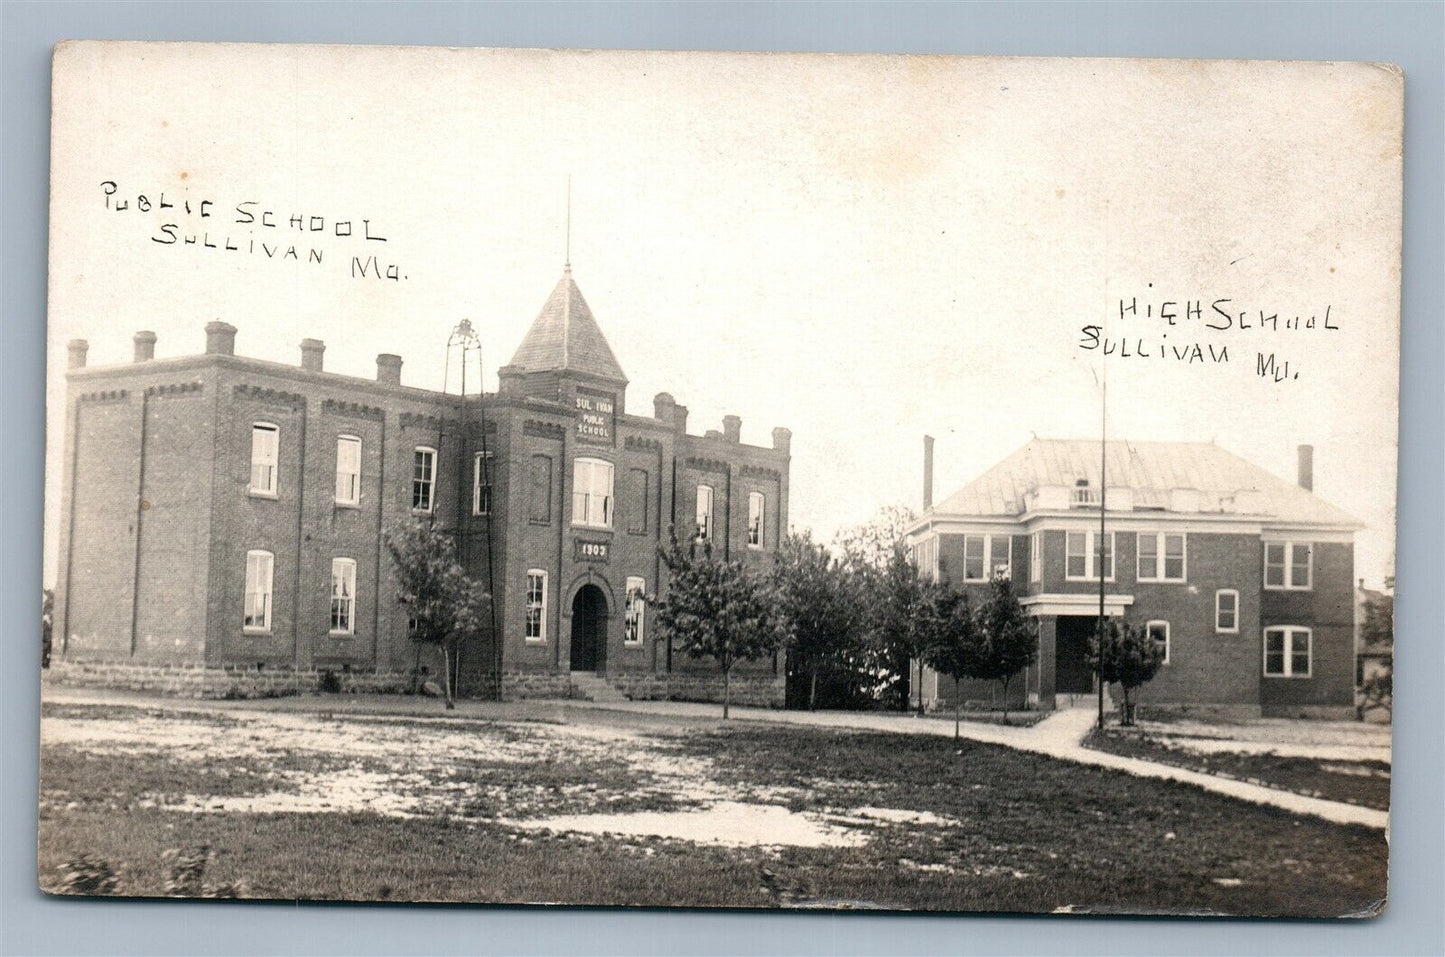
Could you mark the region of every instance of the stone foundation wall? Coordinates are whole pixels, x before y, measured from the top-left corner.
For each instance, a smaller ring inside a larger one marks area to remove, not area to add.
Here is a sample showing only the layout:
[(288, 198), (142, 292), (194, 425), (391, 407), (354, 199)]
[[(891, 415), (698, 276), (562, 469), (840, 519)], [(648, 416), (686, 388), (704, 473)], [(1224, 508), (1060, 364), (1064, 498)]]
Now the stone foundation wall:
[(1314, 720), (1347, 721), (1358, 720), (1358, 713), (1353, 706), (1275, 704), (1264, 707), (1262, 712), (1264, 717), (1293, 718)]
[[(1136, 708), (1136, 717), (1146, 720), (1152, 716), (1161, 714), (1184, 717), (1194, 717), (1206, 720), (1235, 721), (1261, 717), (1261, 707), (1255, 704), (1171, 704), (1137, 703)], [(1122, 706), (1122, 698), (1113, 699), (1113, 709), (1116, 713)]]
[[(502, 676), (502, 700), (515, 700), (535, 698), (572, 698), (572, 683), (569, 675), (552, 673), (514, 672), (504, 672)], [(490, 689), (482, 688), (483, 693)]]
[[(733, 704), (763, 707), (782, 708), (785, 701), (785, 684), (782, 676), (767, 675), (746, 677), (734, 676), (731, 680), (731, 700)], [(656, 676), (666, 682), (668, 700), (722, 703), (724, 695), (724, 684), (721, 676), (682, 675)]]
[(324, 669), (258, 668), (236, 665), (209, 667), (197, 664), (159, 664), (54, 661), (45, 673), (45, 680), (69, 686), (120, 689), (177, 697), (239, 699), (289, 696), (324, 691), (344, 693), (404, 693), (411, 689), (412, 677), (409, 673)]

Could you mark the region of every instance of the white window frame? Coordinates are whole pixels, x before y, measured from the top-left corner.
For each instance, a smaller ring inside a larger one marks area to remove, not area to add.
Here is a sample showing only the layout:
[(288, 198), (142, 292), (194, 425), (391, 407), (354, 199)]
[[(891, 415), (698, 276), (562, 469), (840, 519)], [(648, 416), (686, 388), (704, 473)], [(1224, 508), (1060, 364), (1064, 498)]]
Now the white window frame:
[[(624, 645), (632, 647), (643, 645), (645, 638), (646, 583), (642, 577), (626, 577), (625, 586), (624, 623)], [(630, 631), (633, 637), (627, 637)]]
[[(1012, 534), (982, 533), (970, 533), (963, 536), (964, 559), (963, 564), (963, 581), (972, 583), (989, 582), (995, 577), (995, 569), (1000, 564), (1006, 566), (1002, 576), (1011, 578), (1012, 571), (1011, 554)], [(970, 557), (970, 540), (982, 540), (981, 574), (977, 576), (971, 575), (969, 571)], [(995, 561), (995, 550), (1000, 544), (1004, 553), (1004, 562)]]
[[(548, 608), (548, 574), (546, 570), (533, 568), (527, 571), (526, 586), (524, 593), (524, 641), (528, 644), (538, 645), (545, 644), (547, 640)], [(540, 579), (540, 601), (535, 604), (532, 599), (533, 579)], [(533, 621), (533, 612), (535, 608), (536, 614), (537, 635), (529, 634)]]
[[(411, 498), (412, 512), (420, 514), (429, 514), (434, 512), (436, 506), (437, 464), (437, 449), (427, 446), (415, 446), (413, 456), (413, 485)], [(426, 455), (429, 469), (426, 479), (417, 476), (418, 456)], [(425, 486), (426, 494), (424, 504), (418, 504), (418, 490)]]
[[(245, 571), (243, 578), (243, 609), (242, 630), (244, 634), (270, 634), (272, 623), (274, 568), (274, 553), (261, 549), (247, 551)], [(250, 600), (253, 594), (261, 595), (262, 613), (262, 624), (248, 624)], [(256, 586), (263, 584), (252, 575), (252, 558), (265, 560), (263, 564), (257, 566), (258, 574), (264, 577), (264, 587), (258, 590)]]
[(1166, 620), (1156, 620), (1146, 621), (1145, 630), (1145, 635), (1152, 640), (1152, 632), (1155, 627), (1161, 627), (1163, 632), (1164, 656), (1162, 664), (1166, 665), (1170, 664), (1171, 642), (1171, 634), (1170, 623)]
[[(611, 528), (613, 524), (613, 513), (615, 472), (613, 463), (602, 459), (580, 457), (574, 460), (572, 499), (572, 525), (593, 528)], [(605, 489), (599, 491), (597, 478), (605, 475)]]
[(698, 541), (712, 541), (714, 528), (714, 519), (715, 491), (712, 486), (700, 483), (696, 486), (695, 507), (695, 528)]
[(1038, 582), (1042, 580), (1043, 561), (1042, 548), (1043, 536), (1042, 532), (1035, 532), (1030, 534), (1030, 582)]
[[(472, 516), (486, 516), (494, 507), (494, 469), (495, 457), (494, 450), (489, 449), (484, 452), (478, 450), (474, 455), (474, 470), (472, 494)], [(482, 508), (482, 489), (486, 487), (486, 509)], [(483, 472), (484, 458), (486, 463), (486, 482), (483, 486)]]
[[(337, 435), (336, 454), (336, 476), (334, 501), (336, 505), (354, 507), (359, 505), (361, 484), (362, 438), (348, 434)], [(344, 450), (349, 450), (354, 456), (354, 471), (346, 471)]]
[[(336, 637), (347, 637), (355, 634), (356, 590), (356, 560), (344, 557), (334, 557), (332, 561), (329, 635)], [(338, 624), (338, 602), (342, 603), (340, 607), (344, 610), (344, 619)], [(338, 571), (343, 594), (338, 596)], [(349, 594), (344, 593), (349, 584)]]
[[(1012, 534), (990, 534), (988, 538), (987, 563), (986, 572), (990, 581), (996, 577), (1012, 578)], [(1004, 554), (1004, 560), (1001, 564), (995, 556), (995, 544), (1002, 542)], [(1004, 569), (1001, 575), (998, 569), (1002, 563)]]
[[(1215, 594), (1215, 632), (1222, 634), (1238, 634), (1240, 630), (1240, 592), (1235, 589), (1218, 589)], [(1233, 627), (1222, 627), (1220, 623), (1221, 615), (1221, 598), (1226, 595), (1232, 596), (1233, 602), (1232, 614), (1234, 621)]]
[[(278, 497), (279, 483), (279, 427), (276, 423), (258, 421), (252, 423), (251, 432), (250, 476), (248, 482), (249, 495), (274, 499)], [(270, 472), (264, 474), (269, 480), (269, 484), (257, 485), (257, 469), (268, 467)], [(268, 451), (264, 443), (258, 443), (259, 436), (269, 436), (269, 463), (266, 459)]]
[[(1096, 567), (1098, 563), (1098, 550), (1097, 531), (1066, 531), (1066, 548), (1065, 581), (1099, 581)], [(1069, 540), (1074, 536), (1083, 536), (1085, 541), (1085, 556), (1086, 561), (1085, 574), (1081, 576), (1072, 574), (1069, 569)], [(1117, 532), (1108, 532), (1109, 539), (1107, 552), (1108, 560), (1108, 574), (1102, 579), (1106, 582), (1114, 582), (1117, 563)]]
[[(1187, 581), (1188, 564), (1187, 559), (1187, 535), (1182, 532), (1139, 532), (1136, 537), (1136, 577), (1139, 582), (1182, 583)], [(1170, 538), (1178, 538), (1181, 543), (1180, 555), (1181, 571), (1178, 577), (1167, 575), (1168, 556), (1167, 543)], [(1152, 539), (1154, 547), (1154, 568), (1145, 569), (1143, 542)]]
[[(1263, 587), (1267, 590), (1294, 591), (1312, 591), (1314, 543), (1290, 540), (1266, 540), (1264, 544), (1264, 560)], [(1269, 553), (1272, 547), (1282, 547), (1284, 552), (1284, 563), (1272, 566), (1282, 569), (1283, 576), (1281, 584), (1270, 584), (1271, 565)], [(1294, 573), (1297, 567), (1295, 560), (1295, 550), (1297, 546), (1306, 549), (1305, 571), (1306, 583), (1302, 585), (1294, 584)]]
[[(1313, 651), (1312, 644), (1312, 629), (1304, 626), (1288, 625), (1274, 625), (1263, 629), (1262, 652), (1262, 672), (1265, 677), (1274, 678), (1312, 678)], [(1269, 671), (1269, 638), (1271, 633), (1278, 633), (1282, 635), (1282, 671), (1274, 672)], [(1298, 635), (1303, 635), (1305, 640), (1306, 670), (1302, 673), (1296, 672), (1293, 665), (1294, 657), (1294, 638)]]
[(765, 546), (766, 504), (766, 495), (759, 491), (751, 491), (748, 498), (749, 507), (747, 547), (756, 550), (762, 550)]

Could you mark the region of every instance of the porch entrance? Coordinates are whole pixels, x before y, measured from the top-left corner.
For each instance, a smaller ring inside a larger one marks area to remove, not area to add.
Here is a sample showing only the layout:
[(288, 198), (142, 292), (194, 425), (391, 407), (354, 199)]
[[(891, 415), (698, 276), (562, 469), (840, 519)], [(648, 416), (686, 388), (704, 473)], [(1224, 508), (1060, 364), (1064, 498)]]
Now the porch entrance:
[(593, 584), (586, 584), (578, 591), (572, 602), (570, 660), (570, 670), (593, 672), (601, 670), (605, 662), (607, 610), (606, 597), (600, 588)]
[(1055, 664), (1055, 692), (1061, 694), (1086, 694), (1094, 691), (1094, 676), (1088, 661), (1089, 644), (1097, 626), (1097, 618), (1092, 616), (1059, 616), (1056, 623)]

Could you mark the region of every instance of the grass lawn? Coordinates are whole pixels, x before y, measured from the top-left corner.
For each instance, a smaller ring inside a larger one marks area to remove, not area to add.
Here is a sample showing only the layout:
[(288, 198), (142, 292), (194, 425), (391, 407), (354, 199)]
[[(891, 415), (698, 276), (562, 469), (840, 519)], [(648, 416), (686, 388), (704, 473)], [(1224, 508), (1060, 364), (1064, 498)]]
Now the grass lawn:
[(1385, 896), (1387, 850), (1382, 832), (1300, 818), (1175, 784), (947, 738), (752, 724), (668, 726), (615, 713), (571, 711), (563, 723), (397, 718), (46, 704), (42, 716), (42, 772), (38, 869), (41, 888), (58, 889), (65, 864), (89, 853), (120, 870), (119, 894), (163, 895), (165, 850), (206, 845), (215, 853), (206, 880), (244, 883), (247, 897), (764, 907), (787, 905), (964, 911), (1082, 910), (1326, 917), (1371, 912)]
[(1390, 801), (1391, 765), (1381, 761), (1349, 761), (1280, 755), (1269, 753), (1238, 753), (1226, 751), (1199, 753), (1182, 746), (1173, 746), (1146, 735), (1110, 728), (1102, 732), (1094, 731), (1085, 743), (1090, 747), (1111, 753), (1244, 780), (1287, 791), (1387, 811)]

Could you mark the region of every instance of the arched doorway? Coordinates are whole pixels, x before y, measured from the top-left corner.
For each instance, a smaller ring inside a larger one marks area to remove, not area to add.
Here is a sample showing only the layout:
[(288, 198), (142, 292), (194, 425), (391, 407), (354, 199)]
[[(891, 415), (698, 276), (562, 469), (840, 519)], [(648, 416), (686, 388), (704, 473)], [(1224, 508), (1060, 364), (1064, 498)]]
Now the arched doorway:
[(572, 607), (570, 668), (574, 671), (600, 671), (605, 661), (607, 609), (606, 597), (601, 589), (594, 584), (586, 584), (579, 589), (573, 600)]

